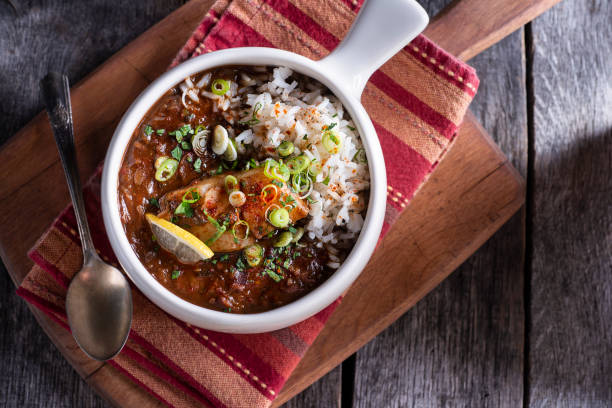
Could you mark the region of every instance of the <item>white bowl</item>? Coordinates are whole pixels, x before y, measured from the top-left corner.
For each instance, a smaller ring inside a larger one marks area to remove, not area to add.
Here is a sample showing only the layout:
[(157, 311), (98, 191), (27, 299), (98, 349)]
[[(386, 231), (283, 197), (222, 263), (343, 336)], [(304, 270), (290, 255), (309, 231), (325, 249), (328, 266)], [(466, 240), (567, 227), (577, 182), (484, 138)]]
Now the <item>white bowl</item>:
[[(387, 188), (385, 165), (380, 144), (371, 121), (359, 100), (367, 79), (375, 70), (425, 28), (428, 21), (425, 11), (413, 0), (404, 0), (391, 2), (370, 0), (365, 3), (351, 31), (331, 55), (317, 62), (294, 53), (271, 48), (245, 47), (212, 52), (189, 60), (163, 74), (142, 92), (124, 115), (115, 132), (107, 152), (102, 179), (102, 207), (105, 227), (115, 254), (128, 276), (146, 297), (169, 314), (196, 326), (217, 331), (235, 333), (254, 333), (275, 330), (289, 326), (312, 316), (330, 304), (348, 289), (364, 268), (375, 248), (384, 220)], [(371, 183), (368, 209), (362, 230), (353, 248), (341, 267), (320, 286), (300, 299), (286, 305), (266, 312), (251, 314), (232, 314), (204, 308), (183, 300), (160, 284), (142, 265), (129, 243), (119, 216), (118, 176), (125, 151), (134, 131), (151, 106), (169, 89), (196, 73), (223, 65), (262, 65), (285, 66), (320, 81), (339, 98), (357, 126), (368, 158)]]

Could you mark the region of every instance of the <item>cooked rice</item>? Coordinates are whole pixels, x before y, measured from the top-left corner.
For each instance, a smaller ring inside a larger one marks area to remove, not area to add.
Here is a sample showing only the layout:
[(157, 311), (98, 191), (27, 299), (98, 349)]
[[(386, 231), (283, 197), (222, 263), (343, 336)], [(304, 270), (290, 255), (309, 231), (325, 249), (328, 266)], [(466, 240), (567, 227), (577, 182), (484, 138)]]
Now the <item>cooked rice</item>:
[[(369, 188), (369, 175), (367, 162), (354, 159), (363, 147), (357, 130), (350, 117), (346, 114), (340, 101), (318, 82), (301, 76), (300, 83), (293, 79), (291, 69), (284, 67), (275, 68), (271, 74), (266, 71), (265, 67), (252, 76), (242, 74), (239, 85), (232, 81), (229, 91), (223, 97), (205, 90), (210, 78), (203, 78), (195, 85), (190, 79), (181, 84), (184, 104), (187, 97), (197, 102), (198, 96), (194, 89), (200, 90), (199, 94), (215, 101), (214, 110), (221, 111), (228, 122), (247, 121), (255, 118), (260, 121), (235, 137), (238, 152), (245, 152), (245, 146), (253, 145), (260, 154), (260, 160), (270, 157), (280, 160), (276, 148), (284, 140), (294, 142), (296, 155), (302, 153), (322, 164), (322, 170), (315, 178), (310, 196), (310, 212), (305, 230), (310, 238), (327, 247), (330, 258), (329, 267), (338, 268), (341, 263), (333, 246), (347, 247), (352, 244), (362, 228), (367, 199), (366, 192)], [(334, 123), (333, 128), (342, 142), (340, 150), (335, 154), (330, 154), (323, 146), (322, 137), (326, 128)], [(233, 117), (240, 107), (240, 117)]]

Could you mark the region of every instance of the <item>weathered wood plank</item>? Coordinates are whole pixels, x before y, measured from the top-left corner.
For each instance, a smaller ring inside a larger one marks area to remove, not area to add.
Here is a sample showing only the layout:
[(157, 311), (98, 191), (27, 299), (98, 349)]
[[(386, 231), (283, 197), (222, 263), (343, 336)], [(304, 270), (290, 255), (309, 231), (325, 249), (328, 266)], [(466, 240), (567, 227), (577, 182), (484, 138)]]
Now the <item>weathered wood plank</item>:
[(341, 386), (342, 378), (341, 371), (341, 366), (338, 366), (302, 392), (283, 405), (283, 408), (299, 408), (310, 407), (333, 408), (341, 408)]
[[(388, 329), (357, 353), (354, 403), (356, 407), (428, 407), (521, 406), (523, 398), (523, 365), (524, 313), (523, 296), (524, 212), (520, 212), (449, 278)], [(480, 90), (472, 106), (474, 112), (523, 175), (527, 169), (527, 123), (523, 36), (522, 29), (469, 62), (477, 68), (481, 81)]]
[(532, 407), (612, 407), (612, 187), (612, 2), (599, 0), (566, 1), (533, 23), (534, 134), (533, 185), (533, 251), (531, 286), (531, 323), (529, 329), (529, 383), (528, 398)]

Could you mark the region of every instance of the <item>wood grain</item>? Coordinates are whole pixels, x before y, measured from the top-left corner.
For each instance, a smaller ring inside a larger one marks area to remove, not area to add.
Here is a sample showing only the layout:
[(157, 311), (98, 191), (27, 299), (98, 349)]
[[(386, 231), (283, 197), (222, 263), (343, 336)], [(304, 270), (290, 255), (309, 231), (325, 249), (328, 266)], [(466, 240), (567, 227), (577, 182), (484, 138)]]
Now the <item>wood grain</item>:
[[(521, 407), (523, 399), (524, 306), (523, 302), (524, 244), (525, 213), (521, 210), (451, 276), (397, 321), (357, 353), (354, 407), (444, 407)], [(523, 30), (519, 30), (474, 59), (469, 63), (477, 69), (481, 83), (478, 94), (470, 107), (520, 172), (525, 176), (527, 165), (527, 122)]]
[(612, 248), (612, 75), (612, 5), (609, 1), (585, 0), (577, 2), (566, 2), (533, 23), (533, 57), (534, 131), (535, 143), (533, 149), (533, 252), (530, 301), (531, 323), (529, 327), (529, 402), (532, 407), (573, 407), (577, 406), (612, 407)]
[[(283, 402), (336, 365), (399, 316), (445, 277), (490, 236), (520, 205), (523, 199), (523, 186), (516, 173), (472, 117), (468, 117), (455, 147), (411, 205), (411, 217), (405, 216), (386, 239), (368, 271), (364, 273), (341, 307), (345, 312), (336, 313), (322, 335), (297, 369), (276, 404)], [(73, 99), (77, 124), (77, 140), (82, 169), (90, 170), (101, 157), (110, 132), (125, 106), (120, 98), (132, 99), (135, 93), (167, 65), (169, 58), (184, 40), (207, 6), (204, 1), (194, 0), (178, 11), (182, 24), (159, 24), (110, 60), (90, 77), (73, 89)], [(29, 265), (18, 250), (26, 250), (68, 199), (65, 190), (55, 188), (63, 185), (61, 173), (53, 155), (42, 152), (49, 149), (49, 130), (40, 116), (1, 152), (0, 172), (17, 167), (22, 154), (30, 154), (32, 165), (7, 180), (0, 188), (1, 221), (7, 224), (24, 226), (1, 232), (3, 256), (16, 280), (22, 278)], [(360, 292), (372, 298), (376, 296), (375, 286), (378, 268), (393, 270), (386, 284), (393, 295), (382, 300), (379, 312), (372, 309), (362, 311), (356, 325), (352, 323), (355, 310), (364, 307)], [(412, 256), (420, 260), (415, 264), (394, 263), (380, 254), (387, 248), (396, 251), (408, 243)], [(104, 374), (102, 368), (89, 378), (93, 386), (114, 397), (117, 403), (126, 391), (124, 383), (119, 387), (104, 381), (95, 381), (97, 373)], [(44, 196), (49, 200), (46, 208), (41, 212), (28, 199), (34, 195)], [(171, 52), (165, 49), (141, 53), (135, 60), (131, 55), (144, 45), (171, 48)], [(131, 86), (108, 87), (113, 83), (123, 84), (128, 79)], [(94, 120), (97, 126), (86, 126), (87, 120)], [(5, 251), (7, 242), (11, 244), (11, 251)], [(452, 204), (459, 202), (464, 203), (464, 208)], [(181, 38), (181, 29), (187, 34)]]
[[(447, 51), (463, 60), (468, 60), (502, 39), (538, 16), (561, 0), (488, 0), (484, 2), (480, 0), (455, 0), (431, 21), (425, 32), (428, 37), (438, 39), (437, 43)], [(460, 28), (451, 36), (446, 35), (449, 26)]]

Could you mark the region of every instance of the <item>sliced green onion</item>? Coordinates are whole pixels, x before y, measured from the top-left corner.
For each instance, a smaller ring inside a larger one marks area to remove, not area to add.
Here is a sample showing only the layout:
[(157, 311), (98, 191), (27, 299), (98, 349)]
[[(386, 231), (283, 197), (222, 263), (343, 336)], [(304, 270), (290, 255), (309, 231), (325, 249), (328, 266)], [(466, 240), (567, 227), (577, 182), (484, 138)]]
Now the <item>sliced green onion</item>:
[(297, 228), (294, 234), (291, 242), (293, 243), (297, 243), (302, 237), (304, 233), (304, 228), (300, 227), (298, 228)]
[(157, 170), (165, 160), (169, 158), (168, 156), (159, 156), (155, 161), (154, 166)]
[(229, 142), (229, 138), (227, 130), (221, 125), (217, 125), (214, 130), (213, 137), (212, 149), (215, 154), (219, 155), (224, 154), (228, 146)]
[(228, 161), (235, 161), (237, 158), (237, 152), (236, 145), (234, 140), (228, 138), (228, 143), (227, 148), (224, 153), (224, 159)]
[(213, 236), (207, 240), (206, 239), (205, 244), (209, 246), (212, 244), (221, 237), (226, 230), (226, 226), (222, 226), (222, 228), (217, 230)]
[(367, 163), (367, 158), (365, 152), (363, 148), (359, 148), (361, 149), (358, 149), (354, 156), (353, 155), (352, 161), (359, 163)]
[(150, 125), (146, 125), (145, 130), (144, 128), (144, 132), (146, 136), (150, 136), (153, 132), (154, 131), (152, 127)]
[[(250, 229), (249, 225), (246, 221), (242, 220), (238, 220), (232, 227), (232, 234), (235, 239), (242, 240), (246, 239), (248, 237)], [(238, 227), (239, 229), (242, 224), (244, 227), (244, 233), (242, 237), (239, 236)]]
[(294, 144), (290, 141), (284, 141), (277, 147), (277, 151), (278, 153), (281, 157), (285, 157), (288, 156), (292, 154), (294, 150)]
[(333, 131), (328, 130), (324, 132), (322, 139), (322, 143), (325, 149), (331, 154), (336, 154), (339, 152), (342, 145), (341, 139), (337, 133)]
[(238, 181), (236, 177), (232, 175), (227, 175), (224, 180), (226, 192), (229, 194), (238, 188)]
[(329, 175), (321, 182), (325, 185), (328, 185), (330, 181), (330, 179)]
[(269, 215), (268, 221), (274, 226), (278, 228), (284, 228), (288, 225), (289, 221), (289, 212), (284, 208), (279, 208), (272, 211)]
[(211, 85), (211, 91), (215, 94), (220, 96), (225, 95), (230, 88), (230, 82), (223, 79), (215, 79)]
[(266, 159), (264, 165), (264, 175), (269, 178), (274, 178), (273, 173), (272, 175), (271, 171), (273, 168), (278, 166), (278, 164), (275, 160), (271, 159)]
[(286, 164), (289, 170), (290, 174), (298, 174), (302, 172), (308, 168), (311, 162), (309, 158), (305, 155), (301, 155), (296, 157), (289, 159)]
[(316, 160), (317, 159), (313, 160), (309, 167), (308, 172), (308, 174), (312, 176), (313, 177), (315, 177), (321, 172), (322, 168), (322, 164), (318, 161)]
[(229, 195), (229, 201), (232, 206), (236, 208), (239, 207), (243, 206), (246, 202), (246, 196), (243, 192), (239, 190), (234, 190), (236, 191), (232, 191)]
[(271, 172), (272, 172), (273, 177), (282, 181), (286, 181), (289, 180), (290, 176), (291, 175), (288, 167), (284, 164), (280, 164), (279, 166), (275, 167), (273, 167)]
[(304, 193), (308, 191), (312, 182), (310, 178), (310, 177), (301, 174), (297, 174), (292, 176), (292, 186), (296, 193)]
[(178, 160), (170, 158), (166, 158), (160, 165), (157, 169), (155, 175), (155, 179), (160, 182), (164, 182), (170, 179), (175, 173), (178, 168), (179, 164)]
[(288, 231), (284, 231), (278, 236), (273, 245), (275, 247), (284, 247), (288, 245), (292, 242), (293, 238), (293, 234), (292, 233)]
[[(198, 191), (194, 189), (190, 189), (184, 194), (182, 198), (182, 202), (185, 202), (191, 204), (197, 202), (200, 198)], [(190, 196), (191, 194), (191, 198), (187, 198), (189, 194)]]
[(263, 249), (259, 244), (254, 244), (247, 247), (242, 251), (245, 257), (249, 266), (254, 267), (260, 264), (263, 254)]

